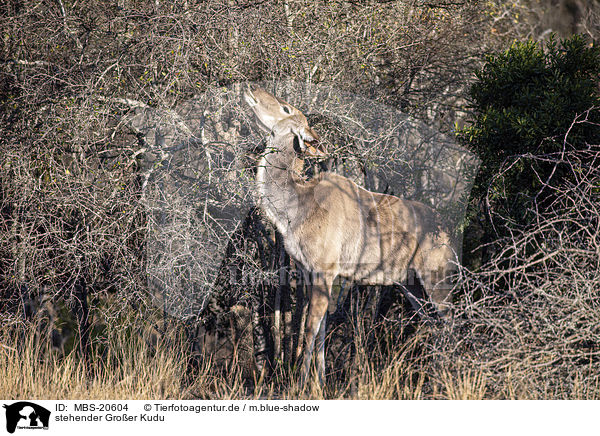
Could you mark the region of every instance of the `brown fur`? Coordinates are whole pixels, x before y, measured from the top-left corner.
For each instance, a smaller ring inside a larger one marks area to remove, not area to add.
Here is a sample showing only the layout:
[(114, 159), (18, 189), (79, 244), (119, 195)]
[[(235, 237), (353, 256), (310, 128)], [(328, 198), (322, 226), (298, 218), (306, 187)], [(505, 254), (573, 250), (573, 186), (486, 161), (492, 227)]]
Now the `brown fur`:
[[(387, 285), (405, 282), (408, 268), (416, 271), (426, 292), (441, 313), (448, 308), (449, 285), (443, 280), (454, 257), (448, 234), (440, 228), (438, 215), (429, 207), (421, 203), (365, 190), (346, 178), (333, 173), (325, 173), (311, 181), (303, 181), (294, 170), (299, 145), (301, 153), (310, 149), (305, 143), (318, 138), (309, 126), (303, 114), (295, 108), (261, 89), (246, 92), (245, 98), (266, 130), (270, 132), (267, 155), (263, 156), (257, 177), (257, 184), (261, 199), (261, 206), (283, 236), (287, 251), (311, 275), (312, 287), (306, 330), (306, 345), (303, 369), (303, 377), (309, 373), (312, 352), (317, 335), (324, 336), (325, 320), (333, 282), (337, 276), (347, 277), (364, 284)], [(320, 342), (318, 356), (320, 380), (324, 378), (324, 349)], [(409, 295), (411, 302), (421, 312), (422, 302)], [(281, 111), (281, 105), (285, 105), (291, 113)]]

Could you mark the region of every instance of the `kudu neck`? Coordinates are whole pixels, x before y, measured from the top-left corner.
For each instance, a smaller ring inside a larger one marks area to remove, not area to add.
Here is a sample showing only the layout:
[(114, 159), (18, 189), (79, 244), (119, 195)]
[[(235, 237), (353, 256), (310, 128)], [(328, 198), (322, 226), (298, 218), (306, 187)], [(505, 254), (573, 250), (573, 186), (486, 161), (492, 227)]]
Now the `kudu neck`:
[(276, 183), (279, 185), (285, 181), (287, 186), (291, 183), (295, 183), (299, 181), (304, 167), (304, 160), (298, 157), (293, 145), (293, 135), (285, 135), (283, 145), (277, 143), (277, 146), (269, 145), (265, 151), (260, 161), (260, 166), (259, 171), (262, 169), (267, 177), (262, 183)]
[(281, 141), (275, 144), (271, 143), (267, 147), (259, 163), (256, 181), (261, 207), (265, 212), (270, 220), (274, 223), (282, 235), (286, 234), (291, 222), (295, 220), (298, 210), (298, 186), (302, 181), (300, 174), (303, 167), (303, 161), (297, 157), (293, 144), (293, 135), (286, 135), (281, 138), (275, 138)]

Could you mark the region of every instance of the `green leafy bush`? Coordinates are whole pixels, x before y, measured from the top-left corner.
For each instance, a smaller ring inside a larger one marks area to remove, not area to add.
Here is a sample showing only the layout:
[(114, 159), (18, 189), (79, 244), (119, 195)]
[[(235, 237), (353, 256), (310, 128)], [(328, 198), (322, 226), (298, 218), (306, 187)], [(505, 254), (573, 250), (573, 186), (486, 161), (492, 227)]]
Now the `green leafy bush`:
[[(559, 41), (552, 38), (544, 45), (533, 41), (516, 42), (505, 52), (487, 57), (484, 67), (476, 74), (477, 78), (469, 91), (475, 117), (471, 124), (459, 132), (459, 138), (482, 158), (482, 165), (473, 192), (475, 206), (486, 196), (487, 218), (487, 236), (497, 237), (507, 233), (507, 226), (525, 226), (531, 219), (531, 209), (534, 199), (539, 202), (543, 197), (539, 195), (549, 177), (560, 178), (566, 175), (556, 164), (553, 154), (562, 152), (564, 147), (571, 149), (583, 149), (589, 144), (600, 144), (600, 130), (597, 123), (573, 123), (577, 117), (589, 117), (599, 120), (598, 111), (586, 112), (591, 108), (600, 106), (600, 94), (598, 84), (600, 73), (600, 49), (580, 35)], [(541, 159), (520, 159), (525, 155), (552, 156), (551, 163)], [(501, 222), (493, 221), (498, 217), (502, 218)], [(564, 138), (568, 131), (568, 143)]]

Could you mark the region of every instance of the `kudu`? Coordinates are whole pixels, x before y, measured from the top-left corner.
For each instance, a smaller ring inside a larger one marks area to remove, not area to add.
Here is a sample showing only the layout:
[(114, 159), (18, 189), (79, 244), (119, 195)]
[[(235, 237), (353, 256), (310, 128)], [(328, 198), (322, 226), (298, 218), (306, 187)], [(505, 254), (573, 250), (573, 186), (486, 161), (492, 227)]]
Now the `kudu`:
[[(434, 307), (442, 314), (448, 310), (450, 289), (446, 274), (454, 257), (448, 234), (439, 227), (440, 218), (432, 209), (424, 204), (366, 190), (347, 178), (330, 172), (322, 173), (311, 180), (305, 180), (298, 172), (305, 155), (314, 156), (327, 156), (318, 143), (319, 136), (310, 128), (306, 118), (299, 110), (261, 88), (244, 91), (244, 99), (256, 116), (259, 126), (268, 133), (267, 146), (259, 161), (256, 182), (261, 208), (282, 235), (287, 252), (311, 276), (310, 303), (306, 324), (306, 340), (301, 379), (305, 382), (310, 370), (311, 358), (317, 335), (319, 335), (318, 370), (320, 383), (324, 380), (324, 340), (326, 317), (334, 279), (338, 276), (349, 278), (362, 284), (391, 285), (405, 282), (409, 270), (415, 271)], [(411, 304), (422, 314), (425, 310), (424, 300), (404, 287)]]

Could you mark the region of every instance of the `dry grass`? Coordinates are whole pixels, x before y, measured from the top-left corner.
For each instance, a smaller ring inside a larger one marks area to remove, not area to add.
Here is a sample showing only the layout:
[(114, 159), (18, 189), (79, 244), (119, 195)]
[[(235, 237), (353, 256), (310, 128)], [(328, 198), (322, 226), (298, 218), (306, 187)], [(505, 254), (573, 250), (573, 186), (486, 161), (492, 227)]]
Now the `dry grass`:
[(487, 383), (486, 376), (481, 372), (465, 368), (457, 374), (453, 374), (447, 370), (441, 373), (441, 384), (444, 389), (443, 397), (452, 400), (481, 400), (486, 398), (486, 387)]
[(131, 329), (120, 329), (109, 332), (102, 346), (94, 346), (92, 361), (96, 363), (88, 368), (75, 351), (63, 356), (51, 348), (35, 326), (0, 330), (0, 398), (57, 399), (333, 399), (440, 399), (463, 400), (500, 399), (598, 399), (600, 392), (597, 380), (593, 382), (576, 376), (570, 385), (552, 390), (540, 389), (540, 373), (532, 366), (525, 370), (523, 362), (517, 367), (508, 367), (502, 377), (486, 372), (485, 365), (477, 366), (460, 361), (449, 361), (447, 356), (439, 356), (435, 359), (410, 357), (426, 338), (426, 334), (418, 333), (398, 350), (385, 356), (370, 356), (358, 340), (354, 365), (359, 369), (350, 379), (342, 381), (330, 379), (323, 389), (315, 382), (310, 383), (303, 389), (288, 372), (280, 370), (273, 376), (252, 381), (247, 380), (241, 365), (217, 366), (208, 355), (192, 370), (189, 365), (190, 357), (186, 343), (177, 332), (159, 336), (148, 333), (132, 334)]
[(189, 395), (184, 386), (187, 362), (183, 347), (174, 345), (173, 338), (159, 340), (152, 346), (149, 337), (133, 335), (127, 330), (113, 331), (107, 339), (108, 345), (104, 348), (96, 347), (95, 353), (103, 353), (102, 364), (88, 368), (74, 351), (63, 357), (49, 346), (48, 342), (41, 339), (36, 329), (30, 326), (0, 332), (0, 398), (13, 398), (50, 399), (54, 398), (69, 399), (110, 399), (114, 398), (141, 399), (184, 398)]
[(241, 366), (235, 364), (229, 368), (218, 368), (209, 357), (202, 359), (198, 369), (191, 371), (188, 367), (190, 356), (185, 343), (175, 334), (166, 335), (158, 339), (150, 334), (133, 334), (129, 329), (121, 329), (111, 332), (102, 347), (94, 347), (94, 365), (89, 369), (75, 351), (61, 357), (48, 343), (34, 326), (0, 330), (0, 397), (8, 399), (24, 398), (39, 399), (184, 399), (200, 398), (221, 399), (305, 399), (346, 398), (371, 399), (422, 398), (423, 377), (419, 377), (413, 382), (414, 377), (409, 377), (400, 352), (394, 357), (388, 366), (379, 371), (370, 361), (363, 349), (357, 356), (357, 362), (362, 369), (353, 382), (329, 384), (323, 389), (315, 381), (302, 388), (295, 380), (282, 370), (267, 380), (263, 378), (250, 383), (244, 378)]

